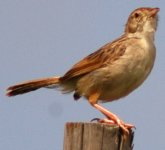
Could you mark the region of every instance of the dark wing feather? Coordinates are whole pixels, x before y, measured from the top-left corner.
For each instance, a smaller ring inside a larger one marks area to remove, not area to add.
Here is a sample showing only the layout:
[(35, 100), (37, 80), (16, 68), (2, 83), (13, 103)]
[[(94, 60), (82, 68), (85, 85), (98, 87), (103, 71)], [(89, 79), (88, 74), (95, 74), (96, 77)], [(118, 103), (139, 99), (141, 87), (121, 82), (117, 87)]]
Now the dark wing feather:
[[(122, 36), (121, 38), (111, 43), (109, 43), (102, 47), (100, 49), (89, 55), (77, 63), (67, 72), (66, 73), (60, 80), (63, 81), (69, 80), (69, 79), (83, 75), (93, 71), (99, 68), (103, 67), (108, 63), (106, 62), (110, 63), (116, 60), (121, 56), (124, 54), (126, 47), (121, 43), (126, 40), (125, 36)], [(118, 42), (119, 44), (116, 43)]]

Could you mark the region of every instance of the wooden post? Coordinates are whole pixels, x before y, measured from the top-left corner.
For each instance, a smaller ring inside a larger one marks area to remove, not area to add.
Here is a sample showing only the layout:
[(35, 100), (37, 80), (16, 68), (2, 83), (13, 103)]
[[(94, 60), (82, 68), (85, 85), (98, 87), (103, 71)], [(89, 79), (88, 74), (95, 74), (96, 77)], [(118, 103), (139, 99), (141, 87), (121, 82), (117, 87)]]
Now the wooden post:
[(65, 127), (64, 140), (64, 150), (132, 150), (133, 148), (133, 144), (132, 146), (134, 134), (133, 131), (130, 131), (130, 134), (127, 136), (123, 136), (121, 132), (122, 132), (120, 128), (117, 126), (104, 124), (98, 123), (75, 123), (69, 122), (71, 123), (66, 123)]

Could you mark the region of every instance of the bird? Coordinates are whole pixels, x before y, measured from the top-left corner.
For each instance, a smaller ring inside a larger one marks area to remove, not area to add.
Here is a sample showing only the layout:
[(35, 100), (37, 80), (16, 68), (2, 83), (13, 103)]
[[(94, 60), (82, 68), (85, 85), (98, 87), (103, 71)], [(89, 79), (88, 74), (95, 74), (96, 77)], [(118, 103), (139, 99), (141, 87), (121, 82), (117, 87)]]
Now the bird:
[(120, 37), (113, 41), (106, 44), (100, 48), (96, 51), (87, 56), (74, 65), (62, 76), (54, 76), (50, 77), (31, 80), (19, 83), (15, 85), (8, 87), (6, 93), (7, 96), (13, 96), (30, 92), (42, 88), (56, 88), (65, 94), (69, 93), (73, 93), (74, 100), (77, 100), (82, 97), (88, 100), (91, 105), (105, 115), (107, 118), (100, 121), (103, 122), (117, 125), (121, 128), (123, 132), (129, 134), (129, 130), (134, 127), (134, 125), (128, 124), (123, 121), (119, 117), (108, 110), (101, 105), (100, 102), (111, 102), (117, 100), (126, 96), (139, 87), (143, 83), (150, 73), (153, 67), (155, 61), (156, 51), (154, 41), (155, 33), (157, 28), (158, 22), (158, 16), (159, 8), (141, 7), (136, 9), (130, 14), (126, 23), (124, 33)]

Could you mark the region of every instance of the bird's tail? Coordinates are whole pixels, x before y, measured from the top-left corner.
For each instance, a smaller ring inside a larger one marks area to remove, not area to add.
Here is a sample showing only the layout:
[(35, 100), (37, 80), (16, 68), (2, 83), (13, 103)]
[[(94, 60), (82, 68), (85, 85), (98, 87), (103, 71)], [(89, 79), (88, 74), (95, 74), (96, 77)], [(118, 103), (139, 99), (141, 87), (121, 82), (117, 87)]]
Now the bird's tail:
[(51, 77), (49, 78), (45, 78), (33, 80), (21, 83), (16, 85), (10, 86), (7, 90), (7, 91), (6, 95), (9, 96), (14, 96), (19, 94), (23, 94), (28, 92), (36, 90), (43, 87), (47, 87), (57, 85), (60, 83), (60, 77)]

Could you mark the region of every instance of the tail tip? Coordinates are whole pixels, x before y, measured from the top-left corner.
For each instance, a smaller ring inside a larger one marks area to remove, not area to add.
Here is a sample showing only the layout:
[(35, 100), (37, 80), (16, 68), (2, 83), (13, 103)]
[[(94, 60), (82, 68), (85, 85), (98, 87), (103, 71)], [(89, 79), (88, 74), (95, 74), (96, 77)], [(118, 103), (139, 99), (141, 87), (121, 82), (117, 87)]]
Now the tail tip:
[(7, 89), (6, 92), (6, 94), (5, 95), (9, 97), (13, 96), (12, 91)]
[(13, 92), (12, 87), (8, 87), (6, 90), (6, 94), (5, 95), (9, 97), (14, 96)]

